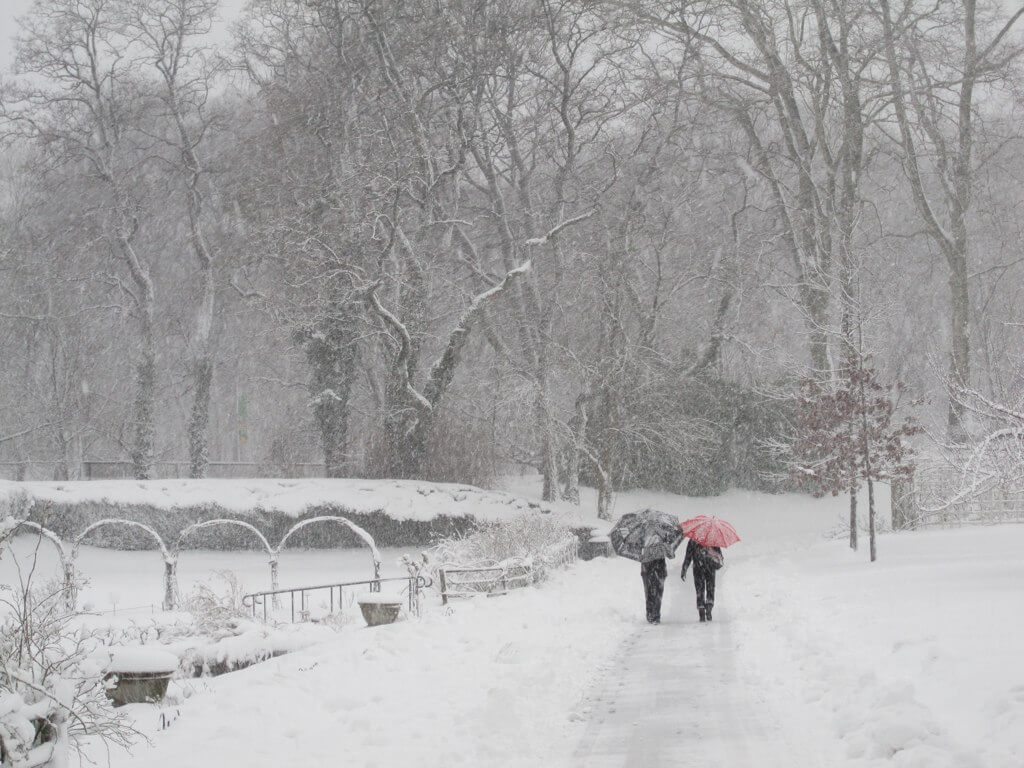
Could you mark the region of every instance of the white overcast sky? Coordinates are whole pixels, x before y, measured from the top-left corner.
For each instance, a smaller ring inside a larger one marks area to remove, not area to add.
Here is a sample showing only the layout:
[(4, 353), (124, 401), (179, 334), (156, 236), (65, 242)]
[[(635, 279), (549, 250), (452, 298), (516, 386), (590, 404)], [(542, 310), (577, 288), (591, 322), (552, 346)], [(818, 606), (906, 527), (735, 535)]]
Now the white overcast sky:
[[(4, 71), (8, 71), (12, 63), (13, 55), (13, 38), (16, 33), (15, 19), (26, 12), (32, 4), (33, 0), (0, 0), (0, 67)], [(247, 0), (221, 0), (221, 7), (222, 23), (217, 31), (218, 35), (227, 36), (227, 22), (233, 21)]]

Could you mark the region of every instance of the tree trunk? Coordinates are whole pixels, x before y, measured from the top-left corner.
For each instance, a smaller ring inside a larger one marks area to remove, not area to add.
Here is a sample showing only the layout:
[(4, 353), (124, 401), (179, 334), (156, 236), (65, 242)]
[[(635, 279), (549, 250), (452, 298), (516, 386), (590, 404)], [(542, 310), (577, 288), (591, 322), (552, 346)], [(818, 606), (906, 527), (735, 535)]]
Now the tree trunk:
[(410, 478), (420, 476), (428, 438), (436, 418), (437, 408), (454, 379), (463, 350), (475, 323), (483, 314), (487, 305), (531, 269), (528, 261), (508, 271), (499, 283), (474, 297), (456, 325), (449, 333), (444, 350), (432, 365), (422, 392), (416, 389), (413, 379), (416, 372), (417, 350), (407, 327), (392, 313), (384, 308), (376, 294), (376, 285), (366, 292), (365, 301), (369, 309), (378, 315), (399, 339), (400, 347), (394, 362), (387, 395), (384, 436), (385, 444), (384, 477)]
[(577, 506), (580, 504), (580, 498), (579, 479), (581, 458), (586, 447), (588, 420), (586, 407), (588, 399), (587, 395), (580, 395), (576, 400), (574, 417), (570, 423), (570, 428), (573, 442), (567, 456), (564, 483), (564, 498)]
[[(121, 199), (119, 203), (119, 212), (123, 220), (116, 233), (116, 241), (137, 290), (133, 296), (139, 320), (140, 358), (136, 366), (136, 393), (133, 411), (133, 436), (131, 454), (134, 477), (138, 479), (152, 479), (155, 448), (156, 351), (154, 322), (155, 302), (153, 282), (148, 268), (139, 257), (134, 248), (133, 239), (138, 229), (138, 223), (131, 211), (131, 204)], [(112, 191), (121, 198), (120, 189), (111, 182)]]
[(873, 481), (869, 475), (867, 481), (869, 512), (869, 541), (870, 561), (873, 562), (877, 559), (876, 534), (876, 511), (874, 502)]
[(849, 491), (850, 497), (850, 523), (849, 544), (851, 549), (855, 551), (858, 549), (857, 511), (857, 492), (856, 483), (853, 483)]
[(195, 393), (188, 429), (190, 465), (189, 474), (190, 478), (202, 478), (206, 476), (209, 462), (208, 436), (209, 411), (213, 374), (213, 364), (208, 355), (195, 362), (193, 374)]
[(815, 377), (824, 380), (829, 377), (831, 370), (831, 363), (829, 353), (829, 334), (828, 327), (829, 293), (828, 288), (818, 285), (808, 285), (803, 288), (801, 292), (804, 297), (804, 309), (806, 320), (810, 358)]
[(208, 437), (209, 414), (214, 366), (212, 343), (212, 327), (214, 320), (215, 287), (212, 261), (201, 238), (197, 220), (193, 227), (194, 248), (202, 270), (202, 295), (196, 314), (194, 347), (196, 351), (192, 366), (194, 397), (188, 428), (190, 468), (190, 478), (201, 478), (206, 476), (209, 460)]
[(916, 515), (913, 475), (909, 477), (898, 476), (891, 479), (891, 502), (892, 526), (894, 530), (911, 530), (915, 525), (915, 513)]
[(952, 391), (950, 395), (948, 414), (948, 435), (951, 441), (958, 443), (966, 442), (967, 437), (963, 422), (964, 408), (959, 390), (969, 386), (970, 378), (970, 365), (969, 290), (966, 254), (958, 254), (953, 261), (949, 280), (951, 308), (950, 320), (951, 324), (950, 331), (951, 345), (949, 378)]
[(152, 321), (153, 307), (150, 299), (141, 309), (143, 316), (141, 333), (142, 339), (141, 357), (136, 367), (136, 393), (133, 416), (134, 435), (131, 455), (134, 477), (141, 480), (153, 478), (155, 447), (155, 402), (156, 380), (156, 353)]
[(327, 477), (345, 477), (347, 472), (349, 405), (358, 370), (357, 319), (353, 317), (329, 318), (327, 327), (306, 340), (306, 355), (312, 369), (310, 388), (312, 396), (314, 417), (320, 435)]
[(535, 412), (537, 428), (537, 433), (541, 442), (540, 450), (541, 464), (541, 471), (543, 480), (542, 497), (543, 501), (557, 501), (561, 498), (557, 459), (558, 443), (547, 390), (546, 376), (542, 376), (537, 385), (537, 392), (535, 404)]

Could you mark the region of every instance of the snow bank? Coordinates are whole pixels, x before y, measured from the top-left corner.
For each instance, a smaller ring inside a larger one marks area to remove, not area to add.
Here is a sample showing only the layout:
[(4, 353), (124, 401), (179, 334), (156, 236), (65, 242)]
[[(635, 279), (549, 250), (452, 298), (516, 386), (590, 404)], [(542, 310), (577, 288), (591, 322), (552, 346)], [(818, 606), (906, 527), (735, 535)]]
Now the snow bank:
[(880, 559), (871, 565), (864, 552), (853, 553), (841, 542), (822, 543), (788, 557), (755, 557), (725, 574), (718, 616), (732, 621), (744, 664), (761, 672), (766, 690), (781, 691), (793, 701), (789, 717), (806, 723), (823, 722), (839, 741), (849, 766), (870, 768), (1018, 768), (1024, 764), (1024, 672), (1020, 652), (1024, 626), (1024, 525), (892, 534), (880, 537)]
[(551, 506), (498, 491), (486, 491), (472, 486), (414, 481), (337, 479), (169, 479), (144, 481), (118, 480), (51, 482), (22, 482), (0, 481), (0, 510), (23, 497), (29, 503), (37, 500), (66, 505), (104, 503), (113, 506), (142, 506), (168, 510), (215, 506), (231, 513), (277, 512), (290, 517), (299, 517), (312, 508), (325, 505), (340, 505), (353, 512), (367, 513), (380, 511), (397, 520), (430, 520), (436, 517), (469, 515), (482, 520), (497, 520), (528, 512), (551, 512)]

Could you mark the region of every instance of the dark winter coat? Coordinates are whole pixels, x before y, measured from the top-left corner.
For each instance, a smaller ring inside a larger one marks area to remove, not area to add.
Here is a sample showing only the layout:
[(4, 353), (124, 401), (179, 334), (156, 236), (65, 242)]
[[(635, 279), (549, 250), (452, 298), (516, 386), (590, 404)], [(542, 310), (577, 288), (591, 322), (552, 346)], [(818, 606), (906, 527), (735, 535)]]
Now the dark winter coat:
[(684, 579), (691, 562), (693, 562), (695, 570), (699, 569), (704, 570), (714, 570), (715, 566), (707, 559), (707, 552), (716, 552), (721, 558), (723, 550), (719, 547), (703, 547), (691, 539), (687, 544), (685, 555), (682, 565), (681, 575)]

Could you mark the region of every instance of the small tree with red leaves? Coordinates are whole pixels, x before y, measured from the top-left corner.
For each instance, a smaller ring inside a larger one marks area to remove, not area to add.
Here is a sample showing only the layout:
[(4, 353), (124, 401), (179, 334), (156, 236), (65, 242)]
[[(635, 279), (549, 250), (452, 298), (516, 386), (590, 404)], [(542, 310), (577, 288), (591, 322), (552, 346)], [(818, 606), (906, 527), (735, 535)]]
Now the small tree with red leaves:
[(815, 379), (806, 379), (800, 382), (795, 421), (796, 433), (790, 448), (792, 456), (791, 475), (798, 484), (818, 496), (846, 492), (850, 493), (850, 547), (857, 550), (857, 492), (864, 482), (868, 486), (870, 560), (874, 561), (877, 557), (874, 494), (874, 481), (910, 475), (912, 449), (906, 440), (921, 431), (912, 417), (894, 424), (893, 385), (882, 385), (868, 358), (852, 356), (842, 380), (830, 387)]

